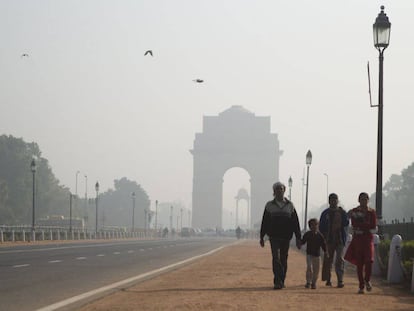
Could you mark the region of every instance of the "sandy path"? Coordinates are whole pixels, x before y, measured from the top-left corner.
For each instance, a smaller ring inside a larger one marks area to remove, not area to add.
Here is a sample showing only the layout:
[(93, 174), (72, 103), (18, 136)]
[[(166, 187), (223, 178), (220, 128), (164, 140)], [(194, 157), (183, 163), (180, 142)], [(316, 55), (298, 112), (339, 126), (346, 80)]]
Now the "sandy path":
[(273, 290), (272, 285), (271, 257), (268, 243), (264, 249), (260, 248), (257, 241), (244, 241), (237, 245), (230, 246), (208, 257), (197, 261), (189, 265), (130, 287), (121, 289), (115, 293), (94, 301), (79, 309), (83, 311), (102, 310), (274, 310), (309, 310), (313, 309), (324, 310), (414, 310), (414, 296), (407, 291), (392, 287), (379, 280), (374, 280), (372, 292), (361, 295), (357, 294), (357, 280), (354, 272), (348, 272), (345, 278), (345, 288), (326, 287), (320, 280), (316, 290), (304, 289), (305, 258), (303, 254), (291, 247), (289, 257), (289, 267), (285, 290)]

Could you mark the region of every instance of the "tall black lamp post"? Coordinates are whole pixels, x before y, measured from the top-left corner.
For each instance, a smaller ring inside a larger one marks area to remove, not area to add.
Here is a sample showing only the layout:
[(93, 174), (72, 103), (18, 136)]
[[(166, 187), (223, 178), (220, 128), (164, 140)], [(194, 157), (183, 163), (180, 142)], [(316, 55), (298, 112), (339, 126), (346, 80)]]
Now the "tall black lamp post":
[(381, 223), (382, 217), (382, 173), (383, 151), (383, 66), (384, 56), (383, 58), (384, 51), (389, 45), (391, 25), (387, 16), (384, 12), (384, 6), (381, 6), (381, 11), (378, 15), (373, 25), (374, 45), (379, 52), (379, 81), (378, 104), (378, 123), (377, 146), (377, 162), (376, 185), (376, 210), (377, 218)]
[(98, 180), (95, 185), (96, 195), (95, 204), (96, 202), (96, 213), (95, 230), (95, 234), (97, 237), (98, 227), (98, 201), (99, 189), (99, 185)]
[(305, 214), (304, 225), (304, 229), (306, 228), (307, 224), (307, 219), (308, 201), (308, 197), (309, 179), (309, 169), (312, 162), (312, 154), (310, 150), (309, 149), (306, 155), (307, 174), (306, 189), (305, 208)]
[(291, 175), (288, 180), (289, 192), (289, 200), (291, 200), (291, 190), (293, 182)]
[(32, 195), (32, 224), (31, 228), (32, 234), (32, 241), (35, 241), (35, 176), (37, 167), (36, 166), (36, 162), (34, 158), (33, 158), (30, 165), (32, 173), (33, 178), (33, 182), (32, 184), (33, 188)]

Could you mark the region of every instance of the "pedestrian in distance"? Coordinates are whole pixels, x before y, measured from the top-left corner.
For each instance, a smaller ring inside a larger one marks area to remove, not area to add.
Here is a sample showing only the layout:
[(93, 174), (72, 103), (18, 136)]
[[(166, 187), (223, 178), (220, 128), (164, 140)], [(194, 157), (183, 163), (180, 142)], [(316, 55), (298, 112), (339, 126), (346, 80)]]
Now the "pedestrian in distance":
[(319, 232), (318, 227), (319, 223), (316, 218), (313, 218), (308, 221), (308, 223), (310, 230), (306, 232), (303, 236), (301, 240), (302, 245), (306, 243), (306, 262), (307, 266), (306, 275), (306, 288), (316, 289), (316, 283), (318, 278), (320, 267), (320, 251), (321, 247), (326, 254), (326, 243), (323, 235)]
[(366, 192), (360, 193), (358, 198), (359, 206), (349, 211), (349, 216), (351, 221), (353, 236), (352, 240), (347, 250), (344, 259), (357, 266), (357, 271), (359, 283), (359, 288), (358, 293), (363, 294), (365, 289), (369, 291), (373, 290), (370, 281), (372, 270), (372, 264), (374, 260), (374, 248), (373, 235), (377, 230), (377, 219), (375, 210), (369, 207), (368, 208), (369, 196)]
[(262, 248), (265, 245), (264, 238), (266, 234), (269, 238), (270, 244), (271, 245), (273, 278), (274, 289), (282, 289), (285, 285), (285, 281), (287, 270), (287, 261), (290, 241), (292, 238), (294, 233), (296, 237), (296, 245), (300, 250), (301, 244), (301, 232), (297, 213), (292, 202), (283, 196), (287, 187), (281, 182), (276, 182), (273, 186), (273, 193), (274, 199), (266, 203), (264, 210), (261, 226), (260, 235), (260, 244)]
[(329, 207), (321, 213), (319, 224), (319, 229), (325, 239), (327, 246), (327, 251), (324, 255), (322, 270), (322, 280), (326, 282), (326, 286), (332, 286), (331, 275), (333, 260), (335, 257), (335, 270), (337, 278), (337, 288), (344, 288), (343, 276), (344, 278), (344, 263), (343, 252), (347, 237), (347, 228), (349, 224), (349, 220), (347, 214), (343, 208), (338, 205), (338, 195), (332, 192), (329, 196)]
[(240, 226), (238, 226), (235, 231), (236, 233), (237, 240), (238, 239), (242, 238), (241, 237), (241, 230)]

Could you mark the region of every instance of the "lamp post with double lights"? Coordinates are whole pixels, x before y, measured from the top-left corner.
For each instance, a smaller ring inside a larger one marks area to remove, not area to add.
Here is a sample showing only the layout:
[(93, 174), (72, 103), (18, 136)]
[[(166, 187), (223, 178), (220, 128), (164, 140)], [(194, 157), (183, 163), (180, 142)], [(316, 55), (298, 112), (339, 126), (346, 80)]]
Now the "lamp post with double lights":
[(291, 200), (291, 190), (293, 183), (292, 177), (290, 176), (288, 180), (289, 192), (289, 200)]
[(135, 228), (135, 204), (136, 196), (135, 192), (133, 192), (131, 193), (132, 203), (132, 224), (131, 231), (134, 232)]
[(95, 234), (96, 236), (94, 237), (97, 237), (98, 227), (98, 203), (99, 189), (99, 185), (98, 180), (95, 185), (96, 195), (95, 204), (96, 202), (96, 212), (95, 229)]
[(378, 108), (377, 153), (377, 161), (376, 184), (376, 210), (377, 218), (381, 223), (382, 217), (382, 173), (383, 151), (383, 71), (384, 51), (389, 45), (391, 25), (387, 16), (384, 12), (384, 6), (381, 6), (381, 10), (376, 19), (373, 25), (374, 45), (379, 52), (379, 75)]
[(31, 228), (32, 234), (32, 241), (35, 241), (35, 188), (36, 188), (35, 184), (36, 184), (35, 180), (35, 176), (37, 168), (35, 159), (33, 158), (30, 166), (33, 178), (32, 187), (33, 185), (32, 198), (32, 224)]
[(307, 223), (307, 219), (308, 201), (308, 197), (309, 179), (309, 169), (312, 162), (312, 154), (310, 150), (309, 149), (306, 155), (307, 174), (306, 189), (305, 208), (305, 215), (304, 224), (304, 228), (306, 228)]

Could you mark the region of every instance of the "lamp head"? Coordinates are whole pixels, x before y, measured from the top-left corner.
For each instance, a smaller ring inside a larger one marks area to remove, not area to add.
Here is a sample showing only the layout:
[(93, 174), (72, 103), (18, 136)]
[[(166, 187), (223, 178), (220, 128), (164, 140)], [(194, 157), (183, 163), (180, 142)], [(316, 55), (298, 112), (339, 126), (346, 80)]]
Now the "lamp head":
[(99, 185), (98, 180), (95, 185), (95, 188), (96, 192), (99, 192)]
[(292, 187), (293, 181), (291, 175), (288, 180), (288, 186), (291, 187)]
[(36, 166), (36, 162), (34, 158), (33, 157), (31, 163), (30, 167), (32, 172), (35, 173), (37, 168)]
[(390, 34), (391, 24), (387, 16), (384, 12), (384, 6), (381, 6), (381, 11), (378, 15), (373, 25), (374, 45), (378, 50), (383, 50), (388, 47), (390, 38)]
[(309, 149), (306, 155), (306, 163), (309, 167), (311, 165), (312, 161), (312, 154), (310, 150)]

